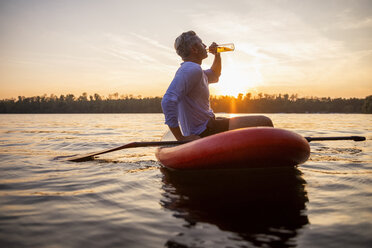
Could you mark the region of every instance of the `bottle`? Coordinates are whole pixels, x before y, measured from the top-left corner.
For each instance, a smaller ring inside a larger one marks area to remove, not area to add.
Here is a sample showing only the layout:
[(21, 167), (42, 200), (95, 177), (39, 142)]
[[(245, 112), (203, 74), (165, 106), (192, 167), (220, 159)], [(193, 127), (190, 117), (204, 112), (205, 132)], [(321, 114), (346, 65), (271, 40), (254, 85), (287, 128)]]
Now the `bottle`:
[[(233, 43), (227, 43), (225, 44), (221, 44), (217, 46), (217, 53), (232, 51), (236, 50), (235, 49), (235, 47)], [(208, 48), (207, 47), (207, 52), (210, 52)]]

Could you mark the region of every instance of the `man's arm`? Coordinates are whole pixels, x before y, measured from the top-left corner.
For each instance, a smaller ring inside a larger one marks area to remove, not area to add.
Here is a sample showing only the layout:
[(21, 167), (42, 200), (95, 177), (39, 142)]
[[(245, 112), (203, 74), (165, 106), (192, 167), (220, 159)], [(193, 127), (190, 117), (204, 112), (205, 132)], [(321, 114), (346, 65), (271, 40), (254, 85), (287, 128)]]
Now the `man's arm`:
[(211, 67), (211, 68), (218, 78), (221, 74), (222, 66), (221, 60), (221, 56), (220, 53), (216, 53), (215, 56), (213, 63)]
[(165, 116), (166, 122), (168, 126), (172, 133), (178, 141), (183, 141), (199, 139), (200, 137), (196, 135), (184, 136), (183, 135), (178, 124), (178, 113), (177, 102), (176, 97), (173, 96), (173, 97), (166, 93), (163, 98), (161, 105)]
[(211, 68), (218, 78), (221, 74), (222, 66), (221, 60), (221, 56), (220, 53), (217, 53), (217, 45), (214, 41), (209, 48), (210, 53), (211, 53), (215, 56), (214, 59), (213, 63), (211, 67)]

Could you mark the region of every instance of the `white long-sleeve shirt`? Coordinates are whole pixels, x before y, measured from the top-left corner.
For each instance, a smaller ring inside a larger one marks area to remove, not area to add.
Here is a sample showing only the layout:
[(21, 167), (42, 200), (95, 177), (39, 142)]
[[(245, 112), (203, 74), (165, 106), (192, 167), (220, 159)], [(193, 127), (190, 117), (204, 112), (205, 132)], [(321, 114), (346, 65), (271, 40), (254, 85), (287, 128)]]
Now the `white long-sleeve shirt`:
[(207, 70), (203, 70), (199, 64), (187, 61), (182, 63), (180, 68), (177, 71), (174, 78), (164, 96), (161, 103), (164, 115), (165, 115), (165, 124), (171, 127), (176, 127), (180, 125), (183, 135), (186, 136), (193, 134), (198, 135), (205, 130), (209, 119), (214, 117), (214, 113), (210, 107), (209, 96), (209, 83), (213, 83), (218, 82), (219, 77), (211, 69)]

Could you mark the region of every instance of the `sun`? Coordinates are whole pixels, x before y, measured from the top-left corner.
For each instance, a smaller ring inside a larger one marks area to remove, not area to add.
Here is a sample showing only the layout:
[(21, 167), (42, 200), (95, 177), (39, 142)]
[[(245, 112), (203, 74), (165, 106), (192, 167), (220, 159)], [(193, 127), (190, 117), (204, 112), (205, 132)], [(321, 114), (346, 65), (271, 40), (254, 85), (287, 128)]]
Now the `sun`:
[(217, 95), (227, 95), (237, 97), (240, 93), (244, 94), (258, 86), (262, 83), (262, 76), (259, 68), (253, 65), (246, 67), (240, 66), (232, 61), (228, 61), (222, 70), (219, 82), (217, 84), (211, 85), (212, 92)]

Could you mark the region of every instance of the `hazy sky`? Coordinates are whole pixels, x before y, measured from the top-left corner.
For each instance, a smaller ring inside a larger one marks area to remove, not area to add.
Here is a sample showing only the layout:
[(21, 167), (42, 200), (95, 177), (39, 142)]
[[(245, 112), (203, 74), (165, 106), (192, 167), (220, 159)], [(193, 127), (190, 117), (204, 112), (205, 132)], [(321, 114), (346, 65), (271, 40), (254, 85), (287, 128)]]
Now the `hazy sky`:
[[(152, 1), (136, 0), (23, 0), (0, 0), (0, 99), (20, 96), (28, 96), (72, 93), (78, 96), (82, 93), (107, 95), (113, 93), (149, 96), (162, 96), (167, 88), (181, 62), (173, 47), (174, 40), (182, 31), (194, 30), (208, 46), (213, 40), (218, 43), (235, 42), (236, 51), (222, 54), (223, 72), (218, 84), (209, 86), (213, 94), (233, 94), (250, 92), (277, 93), (297, 93), (301, 96), (361, 97), (372, 95), (372, 0), (313, 0), (309, 1), (287, 0), (258, 1), (240, 0), (221, 1), (183, 0)], [(203, 62), (202, 68), (207, 68), (212, 64), (211, 56)]]

